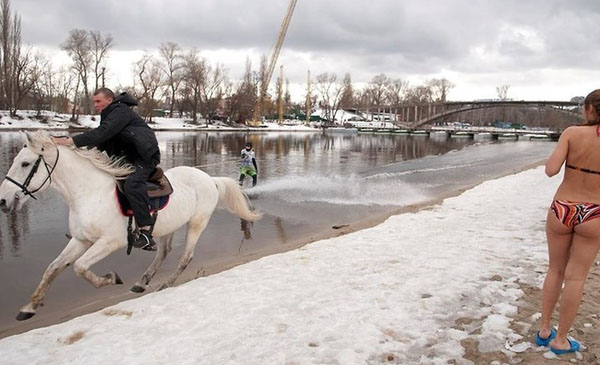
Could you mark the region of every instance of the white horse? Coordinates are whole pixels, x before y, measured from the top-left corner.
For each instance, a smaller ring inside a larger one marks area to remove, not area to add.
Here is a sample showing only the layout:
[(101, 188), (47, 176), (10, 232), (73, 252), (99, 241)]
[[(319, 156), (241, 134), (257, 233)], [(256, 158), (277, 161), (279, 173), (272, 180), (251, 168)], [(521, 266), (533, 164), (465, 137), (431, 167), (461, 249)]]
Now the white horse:
[[(0, 208), (5, 212), (20, 209), (30, 196), (49, 187), (53, 187), (62, 194), (69, 208), (69, 227), (71, 239), (61, 253), (47, 268), (40, 283), (32, 295), (29, 303), (22, 307), (16, 319), (23, 320), (31, 318), (43, 301), (50, 284), (63, 269), (72, 264), (77, 275), (86, 279), (97, 288), (107, 285), (123, 283), (115, 271), (101, 277), (90, 271), (90, 267), (113, 252), (127, 246), (127, 232), (128, 218), (121, 214), (115, 194), (116, 180), (125, 176), (132, 171), (130, 166), (121, 166), (118, 160), (110, 159), (95, 149), (88, 150), (56, 145), (46, 132), (38, 132), (34, 134), (25, 133), (25, 145), (14, 159), (13, 163), (0, 187)], [(168, 205), (159, 213), (153, 232), (158, 239), (158, 248), (154, 260), (138, 282), (130, 289), (135, 292), (143, 292), (170, 250), (174, 231), (187, 223), (187, 233), (184, 251), (175, 270), (159, 290), (172, 285), (192, 259), (195, 247), (201, 234), (218, 204), (245, 220), (254, 221), (261, 218), (261, 213), (252, 211), (249, 207), (247, 199), (235, 180), (225, 177), (212, 178), (202, 171), (191, 167), (179, 166), (165, 172), (174, 189)]]

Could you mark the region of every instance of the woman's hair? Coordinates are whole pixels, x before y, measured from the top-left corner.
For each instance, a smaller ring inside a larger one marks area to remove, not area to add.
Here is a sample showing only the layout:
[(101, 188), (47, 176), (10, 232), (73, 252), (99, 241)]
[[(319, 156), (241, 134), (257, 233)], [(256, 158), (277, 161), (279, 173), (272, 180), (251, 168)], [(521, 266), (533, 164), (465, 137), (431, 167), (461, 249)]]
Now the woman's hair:
[(600, 124), (600, 89), (596, 89), (588, 94), (584, 100), (584, 108), (588, 108), (590, 104), (595, 112), (596, 116), (594, 120), (586, 121), (589, 124)]

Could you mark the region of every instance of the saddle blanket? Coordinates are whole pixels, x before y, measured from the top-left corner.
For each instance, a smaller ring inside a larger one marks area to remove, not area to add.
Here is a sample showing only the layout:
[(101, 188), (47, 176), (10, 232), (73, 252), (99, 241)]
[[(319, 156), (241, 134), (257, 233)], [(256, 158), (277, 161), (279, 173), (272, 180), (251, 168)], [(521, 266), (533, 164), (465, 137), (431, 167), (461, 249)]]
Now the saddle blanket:
[[(123, 193), (117, 188), (115, 190), (117, 198), (122, 215), (129, 217), (133, 216), (133, 211), (127, 199)], [(170, 195), (154, 198), (150, 198), (149, 210), (151, 214), (155, 212), (155, 207), (158, 207), (159, 211), (163, 209), (167, 206), (169, 201)]]

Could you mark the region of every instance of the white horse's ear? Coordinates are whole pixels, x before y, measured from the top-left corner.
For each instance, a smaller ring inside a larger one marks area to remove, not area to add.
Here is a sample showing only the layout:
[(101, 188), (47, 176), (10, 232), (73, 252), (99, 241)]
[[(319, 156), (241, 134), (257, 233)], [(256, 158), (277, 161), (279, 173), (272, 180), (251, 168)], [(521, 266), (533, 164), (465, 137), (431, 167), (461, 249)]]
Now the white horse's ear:
[(35, 150), (43, 151), (47, 147), (51, 147), (53, 142), (51, 138), (47, 136), (47, 132), (42, 131), (38, 131), (34, 132), (24, 131), (24, 141), (25, 145)]
[(44, 151), (44, 149), (51, 149), (55, 144), (52, 138), (48, 132), (44, 130), (38, 130), (35, 134), (34, 138), (37, 140), (40, 145), (42, 151)]
[(24, 142), (29, 143), (31, 143), (32, 139), (32, 134), (30, 132), (26, 131), (23, 132)]
[(22, 132), (19, 132), (21, 139), (24, 145), (25, 148), (26, 146), (31, 144), (31, 136), (29, 132), (25, 131), (20, 131)]

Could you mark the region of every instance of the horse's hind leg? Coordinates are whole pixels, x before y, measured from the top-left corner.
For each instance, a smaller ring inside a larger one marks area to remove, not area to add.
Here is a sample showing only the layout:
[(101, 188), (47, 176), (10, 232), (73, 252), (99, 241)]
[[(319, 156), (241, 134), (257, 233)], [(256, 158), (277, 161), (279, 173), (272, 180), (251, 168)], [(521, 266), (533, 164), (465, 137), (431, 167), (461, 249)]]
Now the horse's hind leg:
[(161, 265), (164, 260), (171, 250), (174, 233), (161, 237), (156, 255), (153, 261), (141, 278), (140, 281), (136, 282), (130, 290), (136, 293), (141, 293), (145, 291), (147, 286), (156, 273), (158, 269)]
[(115, 241), (104, 238), (100, 238), (74, 263), (74, 270), (77, 275), (84, 278), (97, 288), (107, 285), (114, 284), (121, 284), (123, 283), (119, 276), (115, 272), (111, 272), (102, 277), (97, 276), (96, 274), (89, 270), (89, 268), (116, 250), (124, 246), (125, 245)]
[(186, 236), (186, 243), (184, 251), (180, 257), (178, 265), (176, 269), (169, 278), (166, 283), (160, 286), (158, 290), (164, 289), (173, 285), (178, 277), (185, 269), (191, 261), (193, 257), (195, 247), (201, 234), (208, 223), (210, 217), (206, 217), (196, 222), (191, 221), (188, 224), (188, 228)]
[(19, 320), (25, 320), (31, 318), (36, 312), (36, 308), (44, 303), (43, 301), (51, 283), (65, 268), (71, 264), (78, 258), (88, 249), (89, 245), (75, 238), (72, 238), (60, 254), (47, 268), (42, 277), (42, 279), (38, 286), (32, 295), (29, 303), (23, 307), (21, 309), (16, 319)]

